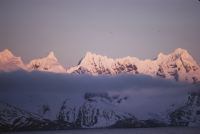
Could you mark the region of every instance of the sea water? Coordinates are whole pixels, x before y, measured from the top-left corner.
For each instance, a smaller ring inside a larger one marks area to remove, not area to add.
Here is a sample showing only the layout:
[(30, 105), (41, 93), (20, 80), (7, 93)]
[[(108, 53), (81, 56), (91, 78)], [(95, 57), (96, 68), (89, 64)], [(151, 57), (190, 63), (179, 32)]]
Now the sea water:
[(139, 128), (121, 129), (86, 129), (68, 130), (60, 130), (42, 131), (35, 131), (17, 132), (3, 132), (6, 134), (200, 134), (200, 128), (181, 127), (180, 127), (167, 127), (163, 128)]

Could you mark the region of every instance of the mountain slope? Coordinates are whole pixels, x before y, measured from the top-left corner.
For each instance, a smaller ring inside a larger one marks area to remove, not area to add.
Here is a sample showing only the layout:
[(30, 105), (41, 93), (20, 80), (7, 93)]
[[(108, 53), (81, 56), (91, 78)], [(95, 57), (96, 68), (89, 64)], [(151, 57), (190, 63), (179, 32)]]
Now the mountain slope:
[(115, 102), (120, 100), (120, 98), (114, 98), (105, 93), (85, 93), (83, 103), (79, 105), (78, 105), (72, 101), (74, 100), (67, 99), (64, 101), (59, 113), (58, 119), (64, 121), (76, 124), (77, 127), (82, 128), (94, 128), (109, 127), (113, 125), (118, 121), (128, 119), (132, 119), (130, 120), (136, 121), (136, 119), (132, 114), (126, 113), (119, 109), (119, 107), (115, 105)]
[(168, 55), (160, 54), (156, 60), (159, 66), (159, 73), (163, 76), (161, 77), (165, 77), (169, 79), (174, 79), (178, 81), (186, 81), (195, 83), (200, 81), (200, 68), (199, 66), (193, 58), (186, 50), (182, 49), (178, 48), (180, 49), (177, 49), (172, 53)]
[(10, 105), (1, 102), (0, 105), (0, 130), (8, 131), (11, 130), (23, 130), (36, 129), (42, 128), (45, 124), (45, 120), (43, 120), (40, 116), (32, 114), (22, 110)]
[(59, 63), (53, 52), (50, 52), (47, 57), (36, 59), (32, 60), (27, 66), (28, 69), (32, 71), (34, 70), (41, 71), (51, 72), (58, 73), (65, 73), (66, 71), (63, 66)]
[(67, 122), (61, 122), (56, 120), (52, 120), (46, 119), (36, 114), (31, 113), (11, 105), (1, 102), (0, 103), (0, 132), (3, 131), (13, 131), (36, 130), (48, 130), (55, 129), (53, 130), (60, 129), (69, 129), (74, 128), (73, 124), (71, 124)]
[(185, 104), (185, 105), (177, 109), (170, 114), (171, 120), (171, 124), (175, 126), (199, 126), (200, 124), (200, 92), (192, 92), (194, 93), (190, 93), (189, 97), (188, 95), (188, 100)]
[[(32, 130), (58, 129), (86, 128), (119, 128), (124, 127), (122, 128), (130, 127), (128, 128), (143, 127), (178, 126), (191, 126), (200, 127), (200, 96), (198, 91), (196, 92), (192, 92), (188, 94), (188, 99), (186, 99), (186, 102), (184, 101), (182, 106), (174, 107), (176, 108), (170, 111), (167, 110), (170, 107), (166, 107), (167, 113), (161, 116), (166, 118), (164, 120), (158, 116), (153, 116), (143, 119), (135, 115), (135, 111), (130, 110), (128, 111), (124, 110), (122, 106), (130, 101), (128, 96), (118, 95), (111, 95), (107, 93), (93, 93), (89, 92), (85, 93), (81, 101), (79, 99), (79, 102), (75, 96), (70, 96), (70, 100), (68, 97), (61, 105), (61, 107), (57, 114), (57, 119), (49, 120), (51, 119), (45, 119), (41, 116), (23, 110), (5, 103), (0, 102), (0, 131)], [(143, 109), (139, 109), (141, 113), (146, 113), (147, 111)], [(160, 112), (155, 110), (155, 113), (150, 113), (155, 115)], [(153, 105), (148, 105), (149, 109), (151, 109)], [(134, 106), (129, 104), (129, 107), (134, 107)]]
[(168, 79), (173, 79), (177, 81), (186, 81), (191, 83), (195, 83), (200, 81), (200, 68), (199, 66), (189, 53), (186, 50), (179, 48), (172, 53), (167, 55), (165, 55), (161, 53), (158, 55), (157, 59), (153, 60), (140, 60), (134, 57), (128, 57), (117, 59), (107, 58), (109, 57), (94, 54), (90, 52), (88, 52), (78, 65), (67, 70), (68, 73), (80, 74), (101, 75), (106, 75), (110, 74), (113, 75), (125, 73), (128, 74), (142, 74), (149, 75), (155, 77), (160, 77)]
[(26, 70), (26, 67), (22, 61), (20, 57), (17, 57), (12, 54), (12, 52), (11, 52), (7, 49), (3, 50), (5, 51), (0, 52), (0, 71), (8, 72), (12, 71), (21, 70)]

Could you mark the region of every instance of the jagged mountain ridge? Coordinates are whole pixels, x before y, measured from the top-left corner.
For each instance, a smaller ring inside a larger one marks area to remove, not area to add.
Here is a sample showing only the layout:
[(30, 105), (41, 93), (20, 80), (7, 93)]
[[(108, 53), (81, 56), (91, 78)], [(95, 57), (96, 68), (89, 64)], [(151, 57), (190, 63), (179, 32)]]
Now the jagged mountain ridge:
[(100, 75), (106, 75), (129, 74), (138, 74), (149, 75), (153, 77), (158, 77), (180, 81), (192, 83), (196, 83), (200, 81), (200, 67), (198, 64), (188, 52), (189, 51), (179, 48), (173, 52), (167, 55), (160, 53), (155, 60), (141, 60), (137, 58), (133, 57), (127, 57), (115, 59), (109, 58), (105, 56), (98, 55), (90, 52), (87, 52), (84, 58), (82, 58), (78, 65), (70, 68), (66, 69), (59, 63), (53, 52), (50, 52), (47, 57), (35, 59), (31, 61), (26, 66), (20, 58), (15, 56), (7, 49), (0, 53), (0, 71), (8, 72), (13, 71), (19, 70), (34, 71), (42, 71), (58, 73), (79, 74)]
[(196, 61), (193, 58), (186, 50), (179, 48), (172, 53), (167, 55), (160, 53), (156, 59), (154, 60), (139, 60), (138, 58), (132, 57), (128, 57), (116, 59), (112, 59), (105, 56), (97, 55), (90, 52), (89, 51), (83, 59), (82, 59), (78, 65), (67, 70), (68, 73), (81, 74), (85, 74), (98, 75), (102, 74), (105, 75), (109, 74), (114, 75), (125, 73), (126, 74), (140, 74), (149, 75), (155, 77), (160, 77), (168, 79), (172, 79), (178, 81), (184, 81), (191, 83), (195, 83), (200, 81), (200, 68)]
[(63, 103), (60, 110), (58, 118), (63, 121), (69, 122), (75, 124), (79, 127), (84, 128), (95, 128), (108, 127), (114, 125), (117, 121), (129, 119), (136, 120), (136, 118), (132, 114), (121, 111), (117, 105), (115, 105), (116, 102), (119, 103), (125, 98), (112, 97), (105, 93), (85, 93), (83, 103), (80, 105), (78, 105), (69, 99), (66, 99)]
[(5, 103), (0, 102), (0, 130), (6, 130), (25, 129), (25, 130), (35, 128), (35, 129), (38, 128), (43, 127), (45, 124), (45, 120), (43, 119), (39, 116), (25, 111), (10, 105)]
[[(156, 116), (142, 120), (134, 116), (134, 111), (125, 112), (119, 107), (123, 102), (118, 100), (127, 100), (126, 96), (111, 96), (105, 93), (87, 93), (83, 96), (84, 100), (81, 104), (74, 103), (71, 99), (67, 98), (61, 105), (61, 107), (57, 114), (57, 119), (53, 120), (44, 119), (43, 117), (33, 113), (25, 111), (21, 109), (5, 103), (0, 102), (0, 131), (30, 130), (58, 129), (86, 128), (108, 128), (112, 127), (117, 128), (121, 127), (125, 128), (128, 127), (132, 128), (141, 127), (179, 126), (194, 126), (199, 127), (200, 123), (200, 96), (199, 92), (191, 92), (188, 96), (188, 98), (182, 106), (178, 107), (172, 111), (167, 112), (165, 117), (169, 116), (169, 121), (165, 121)], [(144, 113), (145, 111), (140, 110)]]
[(51, 51), (48, 55), (48, 56), (43, 58), (35, 59), (31, 61), (30, 62), (27, 66), (28, 70), (34, 71), (32, 70), (43, 71), (51, 72), (60, 73), (64, 73), (67, 71), (64, 68), (58, 61), (54, 54), (55, 53)]
[(73, 124), (71, 124), (67, 122), (61, 122), (57, 120), (51, 120), (44, 118), (41, 116), (37, 114), (23, 110), (22, 109), (6, 103), (0, 102), (0, 132), (3, 131), (13, 131), (36, 130), (48, 130), (55, 129), (53, 130), (60, 129), (69, 129), (74, 128)]
[(24, 64), (20, 57), (15, 56), (10, 50), (6, 49), (1, 52), (0, 53), (0, 72), (10, 72), (18, 70), (33, 71), (42, 71), (47, 72), (62, 73), (66, 73), (66, 70), (59, 62), (52, 51), (50, 52), (49, 53), (47, 57), (39, 58), (32, 60), (27, 64)]

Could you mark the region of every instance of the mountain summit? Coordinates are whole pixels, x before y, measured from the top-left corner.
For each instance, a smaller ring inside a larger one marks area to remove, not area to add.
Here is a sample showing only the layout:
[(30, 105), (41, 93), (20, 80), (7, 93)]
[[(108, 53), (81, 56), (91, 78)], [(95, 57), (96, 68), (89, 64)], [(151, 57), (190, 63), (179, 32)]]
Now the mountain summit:
[(195, 83), (199, 81), (200, 81), (200, 67), (187, 50), (181, 48), (177, 48), (173, 53), (167, 54), (160, 53), (155, 60), (141, 60), (135, 57), (127, 57), (116, 59), (109, 58), (105, 56), (98, 55), (90, 52), (87, 52), (84, 58), (82, 59), (78, 65), (67, 70), (68, 73), (80, 74), (101, 75), (115, 75), (124, 73), (127, 74), (140, 74), (149, 75), (155, 77), (160, 77), (168, 79), (173, 79), (177, 81), (186, 81), (191, 83)]
[(26, 68), (24, 64), (21, 59), (21, 57), (16, 57), (10, 50), (6, 49), (1, 52), (0, 53), (0, 71), (8, 72), (11, 71), (19, 70), (23, 69), (21, 70), (26, 70)]
[(16, 57), (7, 49), (1, 52), (0, 53), (0, 71), (13, 71), (21, 69), (25, 70), (34, 71), (32, 70), (60, 73), (79, 74), (100, 75), (107, 75), (128, 74), (132, 74), (134, 75), (139, 74), (148, 75), (154, 77), (159, 77), (167, 79), (170, 79), (178, 81), (182, 81), (192, 83), (196, 83), (200, 81), (200, 68), (198, 64), (189, 53), (186, 49), (178, 48), (174, 52), (167, 54), (159, 53), (156, 59), (152, 60), (141, 60), (135, 57), (127, 57), (115, 59), (110, 58), (106, 56), (99, 55), (91, 52), (87, 52), (85, 56), (81, 59), (77, 66), (72, 67), (66, 70), (58, 61), (53, 51), (49, 52), (49, 54), (45, 57), (32, 60), (29, 64), (25, 66), (22, 61), (20, 57)]
[(47, 57), (46, 57), (35, 59), (30, 62), (27, 66), (29, 70), (33, 70), (44, 71), (58, 73), (65, 73), (66, 71), (62, 65), (60, 64), (55, 56), (53, 51), (52, 51), (50, 52), (49, 53)]
[(48, 59), (52, 59), (57, 60), (57, 58), (55, 56), (53, 51), (49, 52), (49, 53), (47, 57)]
[(5, 60), (13, 57), (14, 57), (14, 56), (10, 50), (7, 49), (3, 50), (1, 53), (0, 51), (1, 60), (5, 59), (3, 60), (7, 61)]

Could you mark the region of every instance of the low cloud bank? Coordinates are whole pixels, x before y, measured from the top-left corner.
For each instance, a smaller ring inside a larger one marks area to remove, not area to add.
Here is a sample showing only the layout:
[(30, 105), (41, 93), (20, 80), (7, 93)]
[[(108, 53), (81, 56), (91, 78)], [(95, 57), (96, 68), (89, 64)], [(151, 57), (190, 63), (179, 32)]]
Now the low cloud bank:
[(8, 90), (17, 91), (15, 90), (26, 91), (33, 91), (31, 90), (38, 91), (36, 90), (43, 91), (54, 91), (52, 90), (61, 91), (74, 92), (78, 91), (87, 90), (98, 91), (111, 90), (115, 90), (121, 91), (121, 90), (134, 88), (134, 89), (138, 90), (146, 88), (146, 89), (157, 88), (167, 88), (186, 87), (191, 85), (185, 83), (181, 83), (169, 80), (156, 78), (153, 78), (149, 76), (141, 75), (128, 75), (104, 76), (97, 76), (81, 75), (59, 74), (50, 73), (38, 72), (26, 72), (16, 71), (18, 72), (4, 73), (0, 73), (0, 91)]
[(75, 75), (65, 74), (59, 74), (39, 72), (30, 72), (16, 71), (18, 72), (4, 73), (0, 73), (0, 101), (3, 101), (21, 107), (30, 111), (37, 111), (37, 107), (41, 106), (43, 104), (47, 104), (51, 105), (51, 109), (59, 109), (63, 101), (67, 98), (71, 98), (78, 104), (77, 102), (81, 102), (84, 97), (84, 94), (89, 92), (98, 93), (107, 93), (111, 96), (117, 96), (115, 95), (124, 96), (128, 98), (125, 102), (121, 104), (121, 108), (129, 111), (133, 111), (139, 115), (142, 111), (140, 110), (152, 112), (159, 109), (164, 109), (170, 104), (182, 105), (187, 100), (188, 92), (199, 91), (200, 86), (177, 82), (169, 80), (161, 79), (143, 75), (128, 75), (104, 76)]

